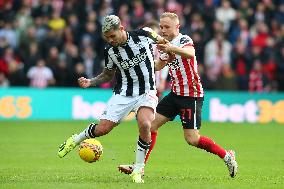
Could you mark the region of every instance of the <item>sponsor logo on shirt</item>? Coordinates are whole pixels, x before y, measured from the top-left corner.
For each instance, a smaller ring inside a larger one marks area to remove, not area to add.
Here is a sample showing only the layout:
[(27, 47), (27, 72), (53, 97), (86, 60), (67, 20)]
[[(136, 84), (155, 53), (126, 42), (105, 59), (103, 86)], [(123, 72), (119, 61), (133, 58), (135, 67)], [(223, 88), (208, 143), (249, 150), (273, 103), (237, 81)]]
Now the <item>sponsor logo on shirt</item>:
[(147, 54), (145, 51), (144, 53), (138, 54), (131, 58), (132, 59), (125, 60), (121, 62), (120, 63), (121, 67), (126, 70), (127, 69), (128, 69), (137, 65), (142, 62), (144, 62), (147, 58)]
[(173, 70), (177, 70), (180, 69), (179, 63), (177, 59), (175, 59), (175, 60), (169, 63), (168, 62), (168, 66)]

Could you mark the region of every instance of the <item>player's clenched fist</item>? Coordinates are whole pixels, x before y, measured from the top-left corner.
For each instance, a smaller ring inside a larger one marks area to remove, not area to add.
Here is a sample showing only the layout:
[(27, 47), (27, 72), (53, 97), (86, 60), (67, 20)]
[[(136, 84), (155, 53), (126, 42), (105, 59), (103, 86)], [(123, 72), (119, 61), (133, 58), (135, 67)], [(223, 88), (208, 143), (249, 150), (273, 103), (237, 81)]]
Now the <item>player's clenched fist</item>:
[(80, 87), (85, 88), (90, 87), (91, 83), (91, 80), (83, 77), (81, 77), (78, 79), (78, 83)]

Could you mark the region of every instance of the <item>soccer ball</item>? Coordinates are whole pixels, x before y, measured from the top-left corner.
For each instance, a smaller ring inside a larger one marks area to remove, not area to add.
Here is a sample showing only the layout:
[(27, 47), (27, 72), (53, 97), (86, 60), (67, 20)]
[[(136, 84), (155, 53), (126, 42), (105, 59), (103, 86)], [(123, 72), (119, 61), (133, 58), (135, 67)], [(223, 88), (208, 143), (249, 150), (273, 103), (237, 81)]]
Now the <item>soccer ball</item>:
[(99, 160), (103, 153), (103, 148), (101, 144), (98, 140), (94, 139), (86, 139), (80, 143), (79, 150), (79, 155), (81, 159), (89, 163), (95, 162)]

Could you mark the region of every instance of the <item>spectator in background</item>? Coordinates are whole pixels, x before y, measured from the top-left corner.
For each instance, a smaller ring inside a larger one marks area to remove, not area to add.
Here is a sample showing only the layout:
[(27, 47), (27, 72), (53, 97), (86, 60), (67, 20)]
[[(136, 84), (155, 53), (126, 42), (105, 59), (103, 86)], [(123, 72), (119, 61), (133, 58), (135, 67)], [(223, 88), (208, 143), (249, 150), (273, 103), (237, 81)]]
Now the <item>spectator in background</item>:
[(211, 40), (206, 44), (205, 49), (205, 64), (207, 72), (207, 76), (208, 78), (211, 82), (215, 83), (219, 75), (224, 64), (229, 64), (231, 63), (230, 58), (232, 47), (232, 46), (228, 41), (224, 39), (224, 34), (219, 32), (215, 36), (215, 38)]
[(2, 28), (0, 28), (0, 38), (6, 38), (7, 41), (10, 47), (11, 46), (12, 48), (16, 48), (18, 44), (18, 39), (17, 34), (13, 27), (13, 23), (11, 22), (6, 22), (5, 24), (4, 22), (4, 27)]
[(21, 32), (19, 36), (19, 43), (20, 41), (19, 48), (19, 54), (23, 57), (25, 57), (28, 53), (29, 55), (29, 48), (31, 43), (35, 43), (38, 44), (38, 41), (36, 35), (36, 28), (33, 26), (29, 26), (26, 31)]
[(74, 69), (74, 66), (78, 63), (83, 61), (82, 58), (79, 53), (80, 53), (78, 47), (75, 45), (71, 43), (67, 43), (67, 45), (66, 43), (64, 49), (64, 53), (66, 60), (66, 62), (68, 66), (70, 69)]
[(62, 45), (69, 44), (74, 44), (75, 40), (74, 42), (74, 36), (70, 27), (65, 27), (67, 28), (64, 28), (63, 32), (64, 40), (64, 44)]
[(283, 25), (284, 23), (284, 3), (282, 0), (282, 2), (278, 7), (278, 11), (275, 12), (274, 17), (275, 21), (280, 24)]
[(246, 20), (250, 23), (252, 21), (251, 18), (253, 16), (254, 12), (252, 8), (251, 6), (250, 8), (250, 4), (249, 0), (241, 0), (238, 11), (237, 15), (238, 14), (239, 14), (239, 18), (242, 19)]
[[(2, 59), (5, 51), (5, 49), (9, 47), (9, 45), (6, 38), (2, 37), (0, 37), (0, 61)], [(1, 69), (1, 64), (0, 66), (0, 71)]]
[(232, 55), (232, 67), (236, 75), (236, 79), (238, 88), (240, 90), (248, 90), (248, 75), (251, 68), (251, 65), (249, 56), (247, 50), (246, 52), (247, 49), (244, 43), (242, 43), (240, 39), (239, 39), (236, 44), (233, 51), (232, 52), (231, 57)]
[(236, 24), (232, 27), (229, 38), (231, 43), (234, 45), (235, 45), (237, 41), (239, 41), (245, 45), (247, 48), (250, 45), (251, 39), (249, 28), (249, 26), (247, 20), (243, 19), (239, 19)]
[(277, 48), (276, 69), (276, 78), (278, 82), (278, 90), (283, 91), (284, 91), (284, 44), (282, 41), (282, 45), (278, 50)]
[(34, 42), (32, 43), (30, 43), (28, 48), (28, 52), (22, 56), (24, 58), (23, 62), (24, 60), (24, 69), (26, 73), (31, 67), (36, 65), (37, 60), (40, 59), (41, 55), (39, 51), (39, 48), (38, 43)]
[[(56, 48), (56, 51), (57, 51), (61, 50), (64, 43), (64, 39), (63, 32), (51, 30), (49, 29), (46, 36), (45, 37), (40, 44), (41, 44), (41, 50), (44, 57), (42, 58), (48, 58), (50, 51), (51, 48)], [(48, 51), (49, 53), (47, 53)]]
[(48, 17), (52, 14), (53, 10), (52, 6), (51, 5), (51, 1), (49, 0), (40, 0), (38, 3), (40, 4), (34, 8), (32, 13), (34, 17)]
[(223, 0), (221, 6), (222, 7), (217, 8), (216, 12), (216, 16), (217, 20), (223, 23), (224, 25), (224, 30), (227, 32), (229, 30), (231, 23), (235, 18), (236, 20), (236, 13), (235, 9), (232, 8), (231, 5), (230, 1), (226, 0)]
[(25, 32), (28, 28), (30, 26), (33, 24), (33, 19), (31, 15), (31, 11), (30, 7), (26, 6), (22, 6), (18, 12), (15, 17), (15, 21), (17, 24), (17, 26), (20, 32)]
[(202, 34), (201, 34), (198, 32), (194, 32), (192, 35), (192, 40), (194, 41), (195, 51), (197, 62), (199, 62), (199, 66), (200, 64), (204, 65), (204, 58), (203, 60), (204, 55), (204, 51), (205, 43), (203, 37), (202, 39)]
[(43, 59), (39, 59), (36, 64), (36, 66), (31, 67), (28, 71), (27, 76), (30, 81), (30, 85), (31, 87), (40, 88), (45, 88), (50, 85), (53, 85), (55, 82), (53, 75), (53, 73), (51, 69), (45, 65), (45, 61)]
[(78, 16), (77, 18), (76, 14), (70, 14), (68, 17), (68, 27), (71, 31), (74, 39), (74, 43), (78, 45), (80, 44), (80, 37), (81, 33), (80, 29), (81, 26), (78, 20)]
[(268, 32), (268, 27), (265, 23), (265, 22), (260, 21), (256, 23), (255, 26), (253, 26), (251, 30), (252, 40), (252, 44), (253, 46), (257, 46), (261, 48), (263, 48), (267, 46), (268, 44), (268, 39), (270, 38), (270, 34)]
[(22, 64), (21, 63), (20, 59), (15, 53), (13, 48), (9, 47), (7, 47), (4, 51), (3, 55), (0, 59), (0, 72), (4, 73), (5, 75), (9, 75), (10, 73), (10, 68), (13, 64), (18, 65)]
[(266, 15), (265, 10), (266, 8), (264, 3), (262, 2), (258, 2), (256, 8), (254, 15), (254, 21), (256, 22), (260, 22), (258, 21), (262, 22), (266, 21)]
[(6, 77), (4, 73), (0, 72), (0, 88), (5, 88), (9, 86), (9, 81)]
[(230, 64), (223, 64), (222, 66), (221, 73), (217, 79), (217, 82), (218, 84), (216, 88), (218, 90), (234, 91), (238, 89), (237, 85), (236, 78), (234, 71), (232, 69)]
[[(90, 78), (94, 76), (95, 75), (97, 75), (97, 73), (101, 73), (101, 69), (99, 63), (97, 65), (95, 62), (95, 55), (93, 49), (90, 47), (86, 47), (84, 50), (83, 54), (82, 55), (84, 67), (86, 68), (86, 74), (88, 78)], [(97, 72), (96, 74), (94, 73)]]
[(0, 11), (1, 9), (0, 14), (0, 22), (11, 22), (13, 20), (14, 14), (15, 13), (13, 9), (13, 0), (8, 0), (4, 1), (0, 1)]
[[(103, 48), (106, 44), (101, 37), (101, 27), (102, 17), (108, 14), (121, 14), (123, 20), (129, 28), (138, 28), (150, 20), (157, 20), (159, 15), (166, 10), (175, 12), (180, 16), (181, 32), (190, 35), (194, 38), (197, 57), (199, 63), (205, 65), (203, 79), (210, 78), (212, 70), (207, 68), (206, 59), (199, 59), (207, 56), (204, 46), (214, 39), (217, 33), (224, 33), (224, 41), (228, 41), (234, 51), (229, 58), (229, 62), (233, 62), (231, 66), (236, 75), (239, 89), (248, 90), (248, 79), (254, 59), (260, 59), (269, 83), (277, 82), (281, 91), (281, 75), (284, 75), (280, 68), (281, 54), (277, 50), (283, 46), (284, 20), (284, 4), (282, 0), (264, 0), (260, 1), (244, 0), (205, 0), (201, 1), (191, 0), (133, 0), (118, 1), (94, 0), (85, 0), (81, 1), (71, 0), (32, 0), (17, 1), (13, 0), (7, 0), (0, 3), (0, 60), (4, 60), (4, 51), (9, 45), (13, 49), (15, 56), (23, 62), (24, 70), (18, 66), (12, 77), (10, 72), (5, 73), (10, 82), (10, 86), (18, 85), (22, 75), (26, 76), (28, 69), (33, 66), (38, 58), (48, 60), (50, 48), (56, 47), (59, 55), (66, 57), (67, 66), (71, 73), (75, 72), (75, 65), (79, 62), (83, 62), (81, 56), (87, 47), (91, 46), (98, 62), (103, 62)], [(29, 58), (30, 48), (34, 49), (36, 45), (37, 51)], [(204, 82), (204, 87), (210, 86), (213, 91), (217, 87)], [(217, 66), (218, 71), (220, 76), (222, 69)], [(213, 55), (209, 52), (211, 59), (215, 56), (213, 50)], [(59, 66), (58, 60), (55, 66)], [(245, 65), (241, 67), (242, 61)]]
[(55, 70), (60, 60), (59, 57), (59, 51), (57, 47), (56, 46), (52, 46), (54, 47), (51, 47), (48, 54), (47, 61), (45, 62), (48, 67), (53, 71)]
[(72, 25), (72, 20), (70, 23), (70, 19), (71, 17), (71, 21), (75, 16), (77, 22), (78, 20), (76, 13), (76, 1), (74, 0), (67, 0), (69, 1), (64, 1), (63, 6), (61, 11), (61, 15), (64, 20), (68, 21), (69, 25)]
[(144, 10), (143, 2), (140, 0), (135, 0), (131, 2), (133, 3), (132, 4), (133, 8), (130, 15), (132, 19), (130, 20), (131, 24), (134, 27), (132, 28), (136, 28), (143, 24), (144, 22), (145, 8)]
[(47, 36), (48, 32), (48, 20), (45, 19), (41, 17), (35, 17), (34, 20), (34, 27), (36, 31), (35, 32), (35, 37), (39, 44), (40, 45)]
[(267, 91), (268, 88), (267, 83), (267, 79), (265, 75), (262, 70), (262, 62), (261, 64), (260, 60), (255, 60), (253, 63), (253, 67), (251, 71), (250, 70), (249, 79), (249, 91), (252, 92), (262, 92)]
[(119, 8), (118, 15), (121, 19), (122, 26), (123, 24), (127, 30), (130, 30), (131, 28), (131, 23), (129, 13), (130, 12), (129, 9), (129, 5), (127, 4), (122, 4)]
[(81, 45), (84, 49), (85, 46), (90, 46), (94, 48), (97, 47), (97, 43), (100, 37), (100, 35), (98, 31), (97, 27), (94, 22), (90, 21), (88, 21), (85, 25), (85, 32), (82, 36), (81, 39), (81, 43), (82, 41)]
[(12, 61), (9, 65), (9, 73), (8, 77), (10, 84), (10, 86), (26, 86), (27, 84), (27, 79), (24, 71), (22, 62), (18, 63), (16, 61)]
[(224, 24), (221, 22), (217, 20), (216, 19), (213, 23), (209, 23), (212, 24), (212, 27), (210, 31), (211, 35), (210, 36), (211, 40), (213, 38), (215, 34), (220, 33), (226, 33), (224, 29)]
[(214, 5), (214, 0), (204, 0), (204, 4), (203, 6), (201, 2), (199, 6), (198, 12), (200, 12), (203, 16), (204, 21), (206, 21), (208, 23), (213, 23), (215, 19), (216, 9)]
[(71, 79), (70, 66), (69, 68), (64, 57), (60, 57), (59, 63), (58, 64), (55, 68), (54, 73), (55, 82), (55, 86), (62, 87), (72, 86), (71, 85)]

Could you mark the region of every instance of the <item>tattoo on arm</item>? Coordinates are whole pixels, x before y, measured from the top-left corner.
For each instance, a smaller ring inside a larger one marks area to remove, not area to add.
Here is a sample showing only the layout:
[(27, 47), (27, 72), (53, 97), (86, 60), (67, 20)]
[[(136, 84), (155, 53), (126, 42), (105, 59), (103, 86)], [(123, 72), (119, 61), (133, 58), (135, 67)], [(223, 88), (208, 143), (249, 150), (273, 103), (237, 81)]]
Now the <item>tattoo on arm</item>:
[(104, 71), (96, 77), (91, 79), (91, 86), (96, 86), (109, 81), (113, 78), (115, 71), (116, 70), (112, 70), (104, 69)]

